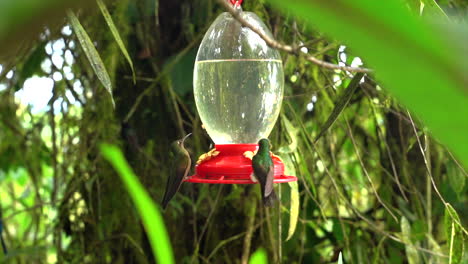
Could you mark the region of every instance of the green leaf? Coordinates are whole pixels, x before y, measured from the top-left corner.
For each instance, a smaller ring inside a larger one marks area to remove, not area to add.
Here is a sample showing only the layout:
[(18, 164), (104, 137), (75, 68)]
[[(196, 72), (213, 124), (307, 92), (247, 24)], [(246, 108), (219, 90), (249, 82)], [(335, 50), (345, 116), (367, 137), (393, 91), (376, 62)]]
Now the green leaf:
[(421, 0), (421, 4), (423, 8), (423, 14), (426, 14), (430, 16), (447, 17), (447, 16), (440, 6), (439, 6), (435, 0)]
[(16, 91), (22, 88), (25, 80), (32, 76), (36, 74), (42, 77), (43, 73), (41, 68), (41, 64), (47, 56), (45, 49), (46, 42), (41, 42), (35, 47), (25, 62), (18, 68), (19, 74), (19, 78)]
[(317, 142), (333, 124), (337, 119), (341, 113), (346, 107), (354, 93), (359, 85), (360, 80), (363, 78), (364, 74), (362, 73), (357, 73), (353, 78), (343, 93), (338, 99), (332, 112), (323, 126), (321, 130), (317, 136), (314, 140), (314, 142)]
[(464, 239), (459, 217), (457, 213), (451, 205), (447, 203), (444, 218), (444, 223), (447, 240), (447, 243), (449, 251), (449, 264), (456, 264), (460, 263), (463, 257), (464, 249)]
[(162, 216), (152, 200), (139, 181), (128, 164), (119, 148), (112, 145), (103, 144), (101, 147), (101, 152), (105, 159), (109, 161), (116, 171), (117, 171), (135, 204), (142, 218), (143, 224), (147, 232), (157, 263), (161, 263), (170, 264), (174, 263), (174, 258), (170, 242), (164, 223)]
[(340, 252), (339, 255), (337, 264), (343, 264), (344, 262), (343, 261), (342, 252)]
[(459, 195), (463, 191), (465, 183), (465, 176), (462, 172), (452, 160), (447, 161), (447, 177), (448, 175), (449, 182), (453, 190)]
[(106, 90), (109, 94), (112, 102), (113, 107), (115, 108), (115, 103), (113, 98), (112, 89), (112, 84), (108, 73), (106, 70), (103, 62), (93, 43), (85, 30), (74, 13), (71, 11), (66, 11), (71, 25), (75, 33), (84, 52), (90, 63), (92, 68)]
[[(320, 0), (312, 1), (304, 0), (290, 1), (272, 0), (271, 3), (284, 10), (305, 20), (309, 25), (317, 27), (330, 36), (341, 40), (363, 59), (365, 63), (373, 68), (381, 84), (421, 118), (432, 134), (451, 148), (458, 158), (468, 165), (468, 115), (468, 80), (466, 76), (467, 70), (454, 41), (447, 42), (444, 38), (445, 34), (436, 30), (426, 21), (414, 16), (400, 1), (394, 0), (384, 1), (362, 0), (351, 1), (337, 0)], [(463, 35), (457, 37), (462, 40)]]
[(409, 264), (416, 264), (420, 263), (420, 260), (419, 255), (415, 247), (412, 243), (411, 238), (411, 227), (409, 222), (406, 217), (402, 216), (400, 224), (401, 225), (402, 235), (403, 240), (405, 243), (405, 248), (408, 261)]
[(261, 249), (256, 250), (252, 255), (249, 261), (249, 264), (267, 264), (268, 262), (268, 260), (266, 252), (263, 248), (259, 248)]
[(110, 14), (102, 0), (97, 0), (97, 3), (105, 20), (109, 27), (114, 38), (122, 53), (126, 59), (132, 71), (133, 81), (135, 85), (136, 82), (136, 76), (134, 68), (133, 63), (128, 52), (116, 27)]
[(286, 240), (287, 241), (292, 237), (296, 229), (298, 219), (299, 211), (299, 204), (300, 206), (299, 197), (298, 185), (297, 181), (293, 181), (295, 182), (290, 182), (288, 183), (291, 189), (291, 197), (290, 212), (290, 216), (288, 234)]
[(196, 47), (189, 50), (185, 50), (169, 58), (163, 67), (163, 72), (168, 72), (173, 86), (174, 91), (180, 96), (184, 96), (188, 93), (192, 91), (193, 87), (193, 71), (194, 63), (198, 49), (197, 47)]
[(286, 116), (283, 112), (281, 115), (281, 120), (283, 123), (290, 141), (290, 144), (286, 146), (281, 146), (278, 150), (277, 152), (282, 153), (289, 154), (287, 153), (292, 153), (297, 150), (298, 142), (297, 135), (299, 131), (299, 128), (294, 127), (291, 122)]

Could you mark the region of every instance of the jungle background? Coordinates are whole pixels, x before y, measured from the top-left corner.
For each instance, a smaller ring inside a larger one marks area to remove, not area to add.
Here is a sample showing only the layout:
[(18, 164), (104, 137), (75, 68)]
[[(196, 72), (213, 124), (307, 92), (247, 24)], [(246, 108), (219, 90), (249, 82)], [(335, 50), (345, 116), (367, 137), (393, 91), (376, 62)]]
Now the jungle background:
[[(350, 38), (345, 36), (376, 24), (362, 24), (354, 30), (333, 31), (341, 20), (314, 10), (312, 2), (258, 1), (244, 0), (243, 9), (254, 12), (268, 25), (278, 43), (289, 43), (290, 50), (280, 47), (285, 73), (285, 86), (282, 110), (270, 138), (274, 151), (285, 161), (287, 173), (298, 176), (298, 183), (275, 185), (281, 201), (275, 208), (263, 208), (257, 185), (214, 185), (185, 183), (165, 211), (160, 210), (171, 246), (166, 253), (173, 254), (176, 263), (247, 263), (253, 252), (262, 248), (270, 263), (468, 263), (464, 242), (468, 225), (467, 148), (467, 104), (453, 112), (454, 107), (466, 102), (466, 82), (458, 99), (452, 99), (450, 88), (433, 93), (431, 83), (445, 89), (426, 69), (431, 63), (416, 64), (410, 55), (404, 68), (389, 63), (387, 70), (371, 53), (376, 47), (355, 45), (366, 35)], [(92, 1), (52, 1), (0, 1), (0, 167), (0, 218), (8, 254), (0, 254), (1, 263), (171, 263), (169, 259), (156, 261), (159, 247), (149, 235), (165, 235), (161, 229), (147, 233), (148, 225), (120, 177), (100, 151), (102, 142), (119, 146), (132, 169), (156, 205), (160, 204), (168, 176), (171, 172), (169, 151), (171, 142), (193, 132), (186, 145), (194, 160), (213, 145), (202, 126), (194, 103), (192, 81), (195, 56), (202, 37), (216, 16), (227, 9), (217, 0), (169, 1), (150, 0)], [(464, 0), (408, 1), (381, 3), (397, 9), (375, 11), (375, 19), (385, 21), (418, 21), (432, 16), (462, 23), (466, 21), (468, 3)], [(332, 5), (337, 14), (345, 17), (351, 27), (372, 4), (363, 0), (343, 11), (339, 1), (314, 1), (325, 6)], [(449, 42), (455, 46), (444, 50), (459, 50), (457, 62), (467, 60), (466, 37)], [(409, 23), (402, 26), (420, 40), (419, 47), (436, 47), (423, 32), (409, 30), (417, 27)], [(378, 37), (389, 45), (404, 41), (378, 28)], [(399, 51), (417, 53), (425, 49), (401, 44)], [(407, 56), (381, 53), (376, 57), (395, 59)], [(436, 117), (451, 123), (453, 127), (437, 126)], [(303, 15), (316, 14), (317, 27)], [(448, 40), (450, 36), (434, 30), (438, 39)], [(313, 62), (308, 55), (330, 65)], [(386, 74), (398, 70), (405, 75)], [(367, 73), (361, 81), (360, 70)], [(344, 71), (343, 66), (355, 67)]]

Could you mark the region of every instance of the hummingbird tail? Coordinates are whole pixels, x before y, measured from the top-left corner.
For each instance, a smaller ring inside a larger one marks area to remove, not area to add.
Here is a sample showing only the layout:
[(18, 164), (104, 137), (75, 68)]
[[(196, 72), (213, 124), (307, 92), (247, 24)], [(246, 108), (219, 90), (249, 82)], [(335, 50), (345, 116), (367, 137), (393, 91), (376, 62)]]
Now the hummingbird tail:
[(264, 206), (269, 207), (270, 207), (274, 206), (278, 199), (274, 191), (274, 189), (268, 196), (263, 198), (263, 202)]
[(170, 198), (166, 197), (166, 194), (163, 198), (162, 203), (162, 207), (164, 211), (167, 207), (167, 206), (169, 203), (172, 197)]

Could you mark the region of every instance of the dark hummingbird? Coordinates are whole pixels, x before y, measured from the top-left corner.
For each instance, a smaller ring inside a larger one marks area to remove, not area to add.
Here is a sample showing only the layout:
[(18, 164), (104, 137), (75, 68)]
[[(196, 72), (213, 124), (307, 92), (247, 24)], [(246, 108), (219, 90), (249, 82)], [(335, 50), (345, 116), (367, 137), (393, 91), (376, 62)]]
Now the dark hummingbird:
[(170, 155), (173, 163), (171, 167), (173, 171), (170, 174), (167, 181), (165, 192), (162, 202), (162, 205), (165, 210), (169, 202), (177, 192), (182, 184), (183, 180), (189, 172), (191, 167), (191, 159), (189, 154), (184, 146), (184, 141), (193, 133), (190, 133), (183, 138), (179, 140), (174, 141), (171, 145), (171, 150)]
[(134, 129), (128, 122), (124, 121), (121, 124), (121, 136), (126, 142), (133, 153), (137, 153), (141, 151), (141, 149), (136, 131)]
[(262, 199), (265, 206), (272, 206), (276, 202), (277, 198), (275, 193), (273, 184), (274, 178), (274, 164), (272, 159), (270, 155), (270, 142), (266, 139), (262, 139), (258, 142), (259, 148), (257, 154), (253, 156), (252, 160), (252, 164), (255, 178), (259, 181), (261, 187)]

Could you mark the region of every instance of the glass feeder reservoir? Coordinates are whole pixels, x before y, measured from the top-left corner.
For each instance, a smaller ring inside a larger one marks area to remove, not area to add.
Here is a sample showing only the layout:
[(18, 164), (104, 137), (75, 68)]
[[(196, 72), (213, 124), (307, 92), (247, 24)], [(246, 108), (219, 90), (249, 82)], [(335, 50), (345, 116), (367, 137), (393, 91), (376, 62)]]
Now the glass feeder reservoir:
[[(190, 177), (185, 181), (193, 182), (214, 183), (253, 183), (250, 178), (253, 170), (251, 160), (253, 154), (258, 147), (257, 142), (262, 138), (267, 138), (274, 126), (280, 111), (283, 96), (284, 78), (282, 62), (278, 51), (269, 47), (263, 39), (249, 28), (242, 26), (230, 13), (226, 12), (218, 16), (206, 33), (199, 48), (195, 63), (193, 80), (195, 101), (202, 122), (207, 132), (215, 143), (215, 149), (201, 156), (197, 163), (195, 175)], [(244, 12), (237, 6), (241, 16), (256, 28), (271, 37), (271, 33), (258, 16), (250, 12)], [(283, 176), (284, 166), (278, 156), (272, 155), (275, 167), (275, 182), (285, 182), (297, 180), (294, 176)]]

